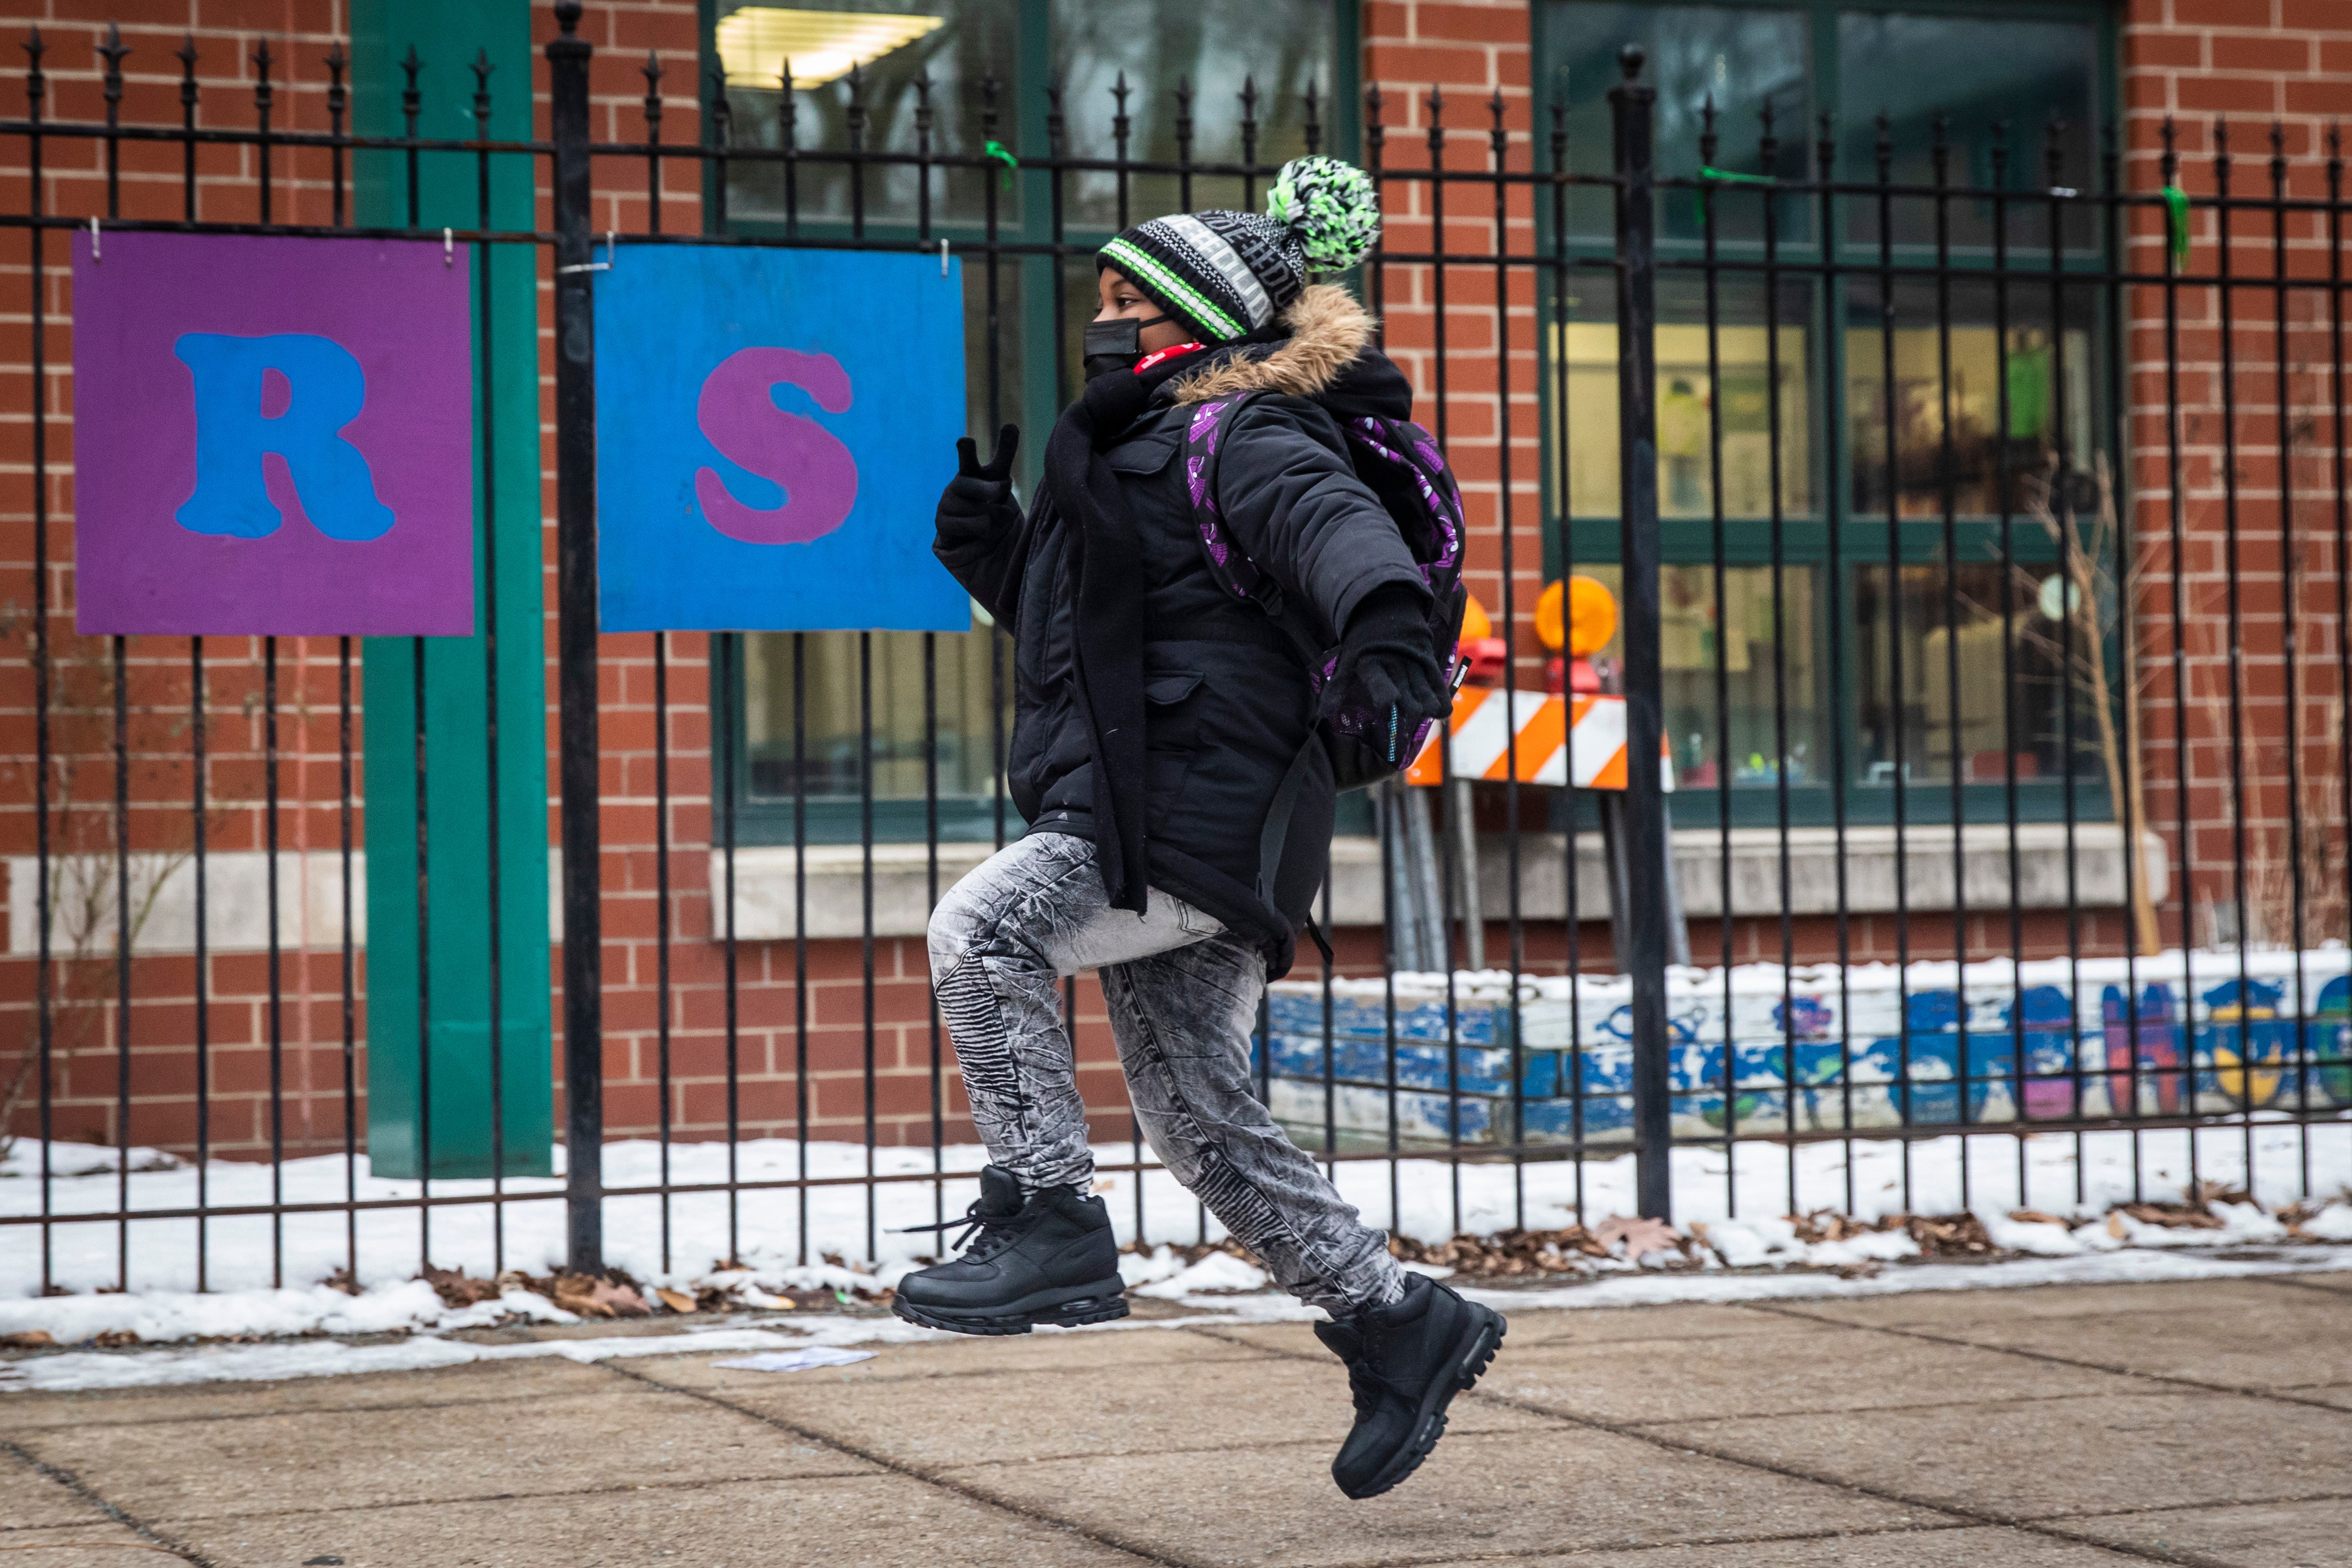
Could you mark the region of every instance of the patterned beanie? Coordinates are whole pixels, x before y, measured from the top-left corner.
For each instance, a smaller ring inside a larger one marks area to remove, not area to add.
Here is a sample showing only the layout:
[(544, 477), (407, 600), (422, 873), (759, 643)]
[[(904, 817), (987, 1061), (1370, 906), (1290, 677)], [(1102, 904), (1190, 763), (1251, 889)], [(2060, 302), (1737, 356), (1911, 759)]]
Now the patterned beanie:
[(1304, 289), (1310, 270), (1331, 273), (1353, 267), (1370, 251), (1380, 232), (1377, 190), (1366, 173), (1339, 159), (1308, 155), (1284, 164), (1268, 194), (1265, 215), (1216, 209), (1161, 217), (1127, 229), (1097, 251), (1097, 268), (1114, 268), (1161, 309), (1190, 327), (1199, 342), (1213, 344), (1239, 342), (1270, 324)]

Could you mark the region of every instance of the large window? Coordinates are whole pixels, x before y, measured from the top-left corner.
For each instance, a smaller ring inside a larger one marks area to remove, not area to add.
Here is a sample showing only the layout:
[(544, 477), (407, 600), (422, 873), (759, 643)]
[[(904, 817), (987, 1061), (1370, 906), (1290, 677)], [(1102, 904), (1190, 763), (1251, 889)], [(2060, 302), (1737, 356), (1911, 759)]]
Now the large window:
[[(823, 10), (719, 2), (708, 47), (726, 73), (737, 145), (808, 155), (740, 160), (730, 172), (726, 209), (735, 232), (808, 237), (951, 238), (965, 259), (967, 388), (971, 430), (984, 447), (1001, 421), (1024, 426), (1023, 490), (1034, 482), (1047, 429), (1077, 384), (1079, 326), (1093, 312), (1095, 247), (1127, 223), (1183, 208), (1261, 205), (1264, 183), (1220, 174), (1071, 173), (1059, 188), (1035, 164), (1058, 126), (1068, 155), (1113, 160), (1123, 131), (1132, 160), (1275, 163), (1315, 147), (1352, 156), (1357, 127), (1352, 7), (1328, 0), (829, 0)], [(745, 842), (791, 841), (796, 785), (810, 842), (856, 841), (864, 830), (863, 784), (870, 777), (877, 837), (920, 839), (935, 767), (941, 836), (985, 840), (1023, 825), (995, 791), (997, 752), (1011, 717), (1011, 647), (978, 614), (967, 634), (751, 634), (733, 639), (740, 674), (739, 832)], [(992, 141), (1023, 163), (988, 173), (868, 166), (861, 176), (821, 155), (846, 152), (854, 132), (867, 152), (980, 155)], [(981, 245), (992, 231), (1017, 250), (989, 262)], [(954, 454), (939, 454), (943, 480)]]
[[(1850, 820), (1888, 820), (1899, 789), (1912, 820), (1964, 814), (2058, 816), (2070, 787), (2084, 816), (2106, 809), (2095, 666), (2110, 651), (2102, 610), (2061, 584), (2060, 529), (2113, 553), (2109, 309), (2096, 222), (2076, 212), (2053, 235), (2049, 188), (2101, 184), (2100, 126), (2112, 112), (2108, 21), (2093, 5), (1838, 0), (1679, 5), (1551, 0), (1538, 8), (1538, 94), (1566, 103), (1570, 171), (1611, 172), (1611, 89), (1625, 43), (1643, 47), (1656, 90), (1655, 155), (1661, 178), (1695, 183), (1703, 166), (1746, 177), (1660, 194), (1656, 352), (1665, 697), (1684, 822), (1773, 820), (1784, 792), (1795, 820), (1828, 821), (1840, 784)], [(1563, 531), (1574, 569), (1614, 581), (1619, 491), (1615, 301), (1590, 273), (1549, 304), (1549, 511), (1548, 564), (1557, 572)], [(1607, 191), (1588, 188), (1568, 205), (1566, 246), (1585, 256), (1606, 256), (1613, 238)], [(1790, 191), (1772, 183), (1818, 179), (1825, 137), (1835, 179), (1912, 186), (1890, 200)], [(1937, 197), (1937, 174), (1970, 195)]]

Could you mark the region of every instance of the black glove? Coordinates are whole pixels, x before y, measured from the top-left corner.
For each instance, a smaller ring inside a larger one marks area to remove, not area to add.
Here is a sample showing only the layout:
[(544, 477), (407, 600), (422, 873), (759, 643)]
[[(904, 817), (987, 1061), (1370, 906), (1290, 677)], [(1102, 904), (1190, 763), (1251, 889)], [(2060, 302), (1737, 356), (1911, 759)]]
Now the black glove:
[(1326, 690), (1327, 710), (1352, 710), (1367, 714), (1363, 739), (1393, 763), (1402, 764), (1423, 722), (1446, 721), (1453, 706), (1443, 672), (1432, 652), (1424, 598), (1401, 583), (1375, 590), (1357, 605), (1343, 634), (1338, 663)]
[(975, 443), (969, 437), (959, 439), (960, 472), (946, 485), (936, 512), (937, 551), (943, 555), (986, 546), (1019, 520), (1019, 510), (1013, 498), (1010, 474), (1019, 442), (1019, 427), (1008, 425), (1002, 428), (992, 458), (984, 467), (978, 461)]

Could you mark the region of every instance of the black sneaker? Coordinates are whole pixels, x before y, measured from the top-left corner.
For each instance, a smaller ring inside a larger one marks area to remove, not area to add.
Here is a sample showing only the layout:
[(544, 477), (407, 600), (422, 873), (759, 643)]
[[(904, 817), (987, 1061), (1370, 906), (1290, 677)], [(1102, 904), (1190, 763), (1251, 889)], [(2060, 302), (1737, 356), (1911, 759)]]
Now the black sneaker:
[(982, 1195), (962, 1219), (906, 1228), (915, 1230), (968, 1227), (957, 1240), (961, 1257), (905, 1276), (897, 1288), (892, 1311), (902, 1319), (932, 1328), (981, 1335), (1026, 1334), (1038, 1322), (1070, 1327), (1127, 1317), (1117, 1244), (1105, 1204), (1067, 1185), (1042, 1189), (1024, 1200), (1012, 1172), (991, 1164), (981, 1173)]
[(1418, 1274), (1408, 1274), (1405, 1293), (1398, 1301), (1337, 1321), (1315, 1323), (1315, 1334), (1348, 1364), (1357, 1421), (1332, 1466), (1333, 1479), (1349, 1499), (1361, 1500), (1385, 1493), (1411, 1475), (1430, 1454), (1446, 1426), (1446, 1407), (1455, 1394), (1469, 1389), (1489, 1365), (1507, 1328), (1502, 1315)]

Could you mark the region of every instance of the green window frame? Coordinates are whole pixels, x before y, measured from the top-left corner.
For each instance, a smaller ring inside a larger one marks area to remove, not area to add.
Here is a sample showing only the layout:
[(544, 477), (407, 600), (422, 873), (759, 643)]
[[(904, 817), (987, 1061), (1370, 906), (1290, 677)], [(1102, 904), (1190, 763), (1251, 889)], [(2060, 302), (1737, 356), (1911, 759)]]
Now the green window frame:
[[(1825, 751), (1843, 762), (1843, 821), (1857, 826), (1894, 822), (1896, 788), (1864, 780), (1855, 762), (1864, 754), (1857, 651), (1866, 634), (1855, 614), (1864, 589), (1875, 577), (1881, 598), (1891, 545), (1905, 570), (1944, 567), (1947, 549), (1943, 517), (1916, 515), (1898, 505), (1895, 537), (1890, 539), (1885, 499), (1859, 497), (1853, 410), (1863, 385), (1885, 385), (1850, 354), (1861, 313), (1878, 314), (1879, 242), (1853, 232), (1844, 197), (1839, 203), (1839, 233), (1828, 237), (1840, 300), (1819, 270), (1780, 279), (1782, 345), (1794, 344), (1780, 368), (1782, 385), (1793, 392), (1794, 440), (1785, 429), (1782, 445), (1803, 452), (1804, 479), (1781, 486), (1783, 498), (1801, 489), (1802, 505), (1784, 505), (1779, 527), (1784, 595), (1791, 579), (1806, 578), (1811, 601), (1787, 620), (1793, 632), (1788, 663), (1822, 673), (1810, 699), (1820, 707)], [(2064, 0), (1704, 0), (1706, 11), (1778, 15), (1796, 19), (1805, 32), (1806, 103), (1777, 127), (1783, 149), (1771, 172), (1811, 179), (1821, 107), (1842, 100), (1841, 19), (1849, 16), (1906, 16), (2065, 23), (2095, 29), (2094, 128), (2118, 112), (2116, 14), (2108, 5)], [(1592, 486), (1578, 482), (1569, 470), (1575, 442), (1562, 442), (1562, 387), (1569, 426), (1593, 409), (1575, 390), (1576, 331), (1597, 323), (1614, 338), (1604, 274), (1588, 271), (1569, 280), (1570, 297), (1545, 288), (1541, 394), (1546, 449), (1543, 549), (1547, 580), (1560, 576), (1564, 508), (1574, 570), (1610, 578), (1619, 560), (1618, 519), (1589, 502)], [(1780, 822), (1783, 791), (1772, 786), (1784, 767), (1792, 774), (1785, 793), (1791, 825), (1828, 825), (1838, 814), (1828, 782), (1797, 782), (1798, 763), (1784, 756), (1771, 761), (1743, 786), (1679, 784), (1675, 812), (1680, 826), (1765, 826)], [(2066, 378), (2084, 377), (2090, 405), (2068, 419), (2116, 472), (2121, 436), (2108, 290), (2084, 284), (2067, 289), (2065, 354), (2080, 355)], [(1752, 262), (1764, 253), (1752, 230), (1733, 238), (1732, 205), (1744, 199), (1751, 215), (1768, 199), (1784, 204), (1775, 254), (1790, 264), (1819, 269), (1824, 260), (1817, 197), (1773, 196), (1748, 186), (1717, 186), (1717, 258)], [(2078, 761), (2073, 776), (2021, 777), (2015, 787), (2019, 820), (2061, 820), (2071, 800), (2078, 820), (2109, 819), (2113, 810), (2105, 779)], [(1595, 46), (1570, 31), (1584, 0), (1538, 0), (1533, 20), (1538, 108), (1564, 87), (1572, 57)], [(1667, 205), (1694, 199), (1676, 188), (1660, 193), (1660, 358), (1663, 393), (1674, 326), (1703, 335), (1703, 317), (1670, 313), (1677, 268), (1704, 258), (1704, 244), (1669, 219)], [(1661, 524), (1663, 559), (1711, 582), (1717, 552), (1711, 516), (1667, 516)], [(1769, 512), (1737, 513), (1727, 501), (1721, 560), (1732, 572), (1771, 567), (1773, 529)], [(1962, 770), (1960, 809), (1966, 821), (2003, 821), (2011, 811), (2007, 780), (1984, 776), (1952, 735), (1945, 766)], [(1995, 512), (1961, 508), (1949, 543), (1960, 568), (2000, 561), (2003, 527)], [(1953, 807), (1951, 776), (1920, 777), (1906, 753), (1913, 775), (1901, 790), (1905, 818), (1914, 825), (1949, 824)], [(1596, 226), (1571, 216), (1566, 236), (1555, 236), (1546, 213), (1540, 240), (1548, 258), (1556, 243), (1574, 260), (1607, 259), (1614, 242)], [(2007, 528), (2011, 561), (2021, 569), (2056, 565), (2056, 543), (2021, 514)], [(1718, 167), (1754, 170), (1758, 124), (1722, 122)], [(2016, 152), (2010, 182), (2024, 195), (2042, 189), (2040, 138), (2029, 134)], [(1948, 253), (1958, 289), (1969, 287), (1960, 274), (1992, 274), (1990, 250), (1955, 243)], [(2105, 263), (2096, 237), (2087, 249), (2066, 229), (2063, 268), (2094, 273)], [(2047, 249), (2026, 258), (2011, 248), (2010, 296), (2020, 300), (2036, 287), (2022, 271), (2045, 262)], [(1614, 494), (1614, 356), (1606, 377), (1609, 473), (1603, 489)], [(1895, 237), (1890, 245), (1896, 265), (1934, 259), (1935, 248)], [(1661, 137), (1659, 177), (1690, 180), (1696, 165), (1682, 166)], [(1874, 177), (1841, 145), (1841, 177), (1863, 182)], [(1832, 659), (1829, 613), (1842, 616), (1842, 659)], [(1572, 147), (1570, 168), (1595, 173), (1589, 133), (1580, 158)], [(1717, 776), (1736, 762), (1724, 736), (1716, 738)], [(2074, 753), (2079, 760), (2092, 716), (2077, 712)], [(1832, 381), (1842, 386), (1835, 421), (1822, 418)], [(1983, 173), (1955, 165), (1954, 184), (1977, 184)], [(1693, 7), (1634, 0), (1624, 9), (1665, 10)], [(1735, 331), (1731, 311), (1719, 312), (1718, 343)], [(1573, 87), (1588, 101), (1597, 89), (1580, 71)], [(2119, 649), (2109, 636), (2104, 652), (2111, 671), (2119, 667)], [(2096, 167), (2072, 171), (2088, 186), (2100, 178)], [(1606, 115), (1600, 121), (1599, 157), (1607, 158)], [(1683, 269), (1685, 290), (1696, 290), (1698, 273)], [(1661, 447), (1669, 444), (1662, 396)], [(2028, 739), (2004, 731), (2005, 749)], [(1963, 326), (1958, 311), (1947, 318), (1957, 335)], [(1838, 538), (1836, 561), (1829, 555), (1832, 529)], [(1801, 363), (1791, 383), (1788, 357)], [(1759, 338), (1751, 314), (1742, 324)], [(1813, 211), (1789, 213), (1800, 202)], [(1549, 149), (1537, 153), (1551, 168)], [(1769, 388), (1769, 371), (1755, 384)], [(1831, 612), (1811, 613), (1824, 600)]]
[[(1008, 257), (1001, 263), (1008, 367), (1001, 399), (975, 397), (971, 430), (985, 449), (999, 422), (1018, 422), (1027, 434), (1021, 451), (1021, 490), (1025, 496), (1038, 480), (1046, 431), (1076, 388), (1079, 329), (1093, 311), (1093, 269), (1084, 259), (1117, 232), (1112, 226), (1064, 221), (1062, 243), (1080, 250), (1065, 263), (1060, 312), (1056, 311), (1055, 267), (1049, 256)], [(738, 842), (788, 845), (795, 840), (794, 804), (790, 795), (757, 795), (747, 700), (745, 640), (740, 633), (719, 637), (726, 712), (714, 716), (718, 742), (733, 773)], [(1010, 0), (1014, 44), (1010, 79), (1002, 87), (1003, 138), (1020, 157), (1050, 145), (1049, 102), (1043, 85), (1054, 79), (1054, 0)], [(1360, 0), (1325, 0), (1330, 6), (1333, 58), (1319, 78), (1323, 89), (1325, 150), (1354, 160), (1360, 142)], [(1005, 244), (1051, 245), (1056, 221), (1051, 173), (1026, 166), (1007, 174), (997, 232)], [(1008, 798), (948, 793), (943, 782), (937, 812), (940, 841), (984, 842), (1019, 836), (1024, 826)], [(864, 805), (856, 795), (811, 794), (803, 797), (805, 843), (817, 845), (860, 842), (865, 830)], [(871, 805), (875, 842), (923, 842), (930, 832), (927, 800), (877, 795)], [(868, 237), (912, 241), (919, 230), (910, 212), (879, 209), (868, 212), (863, 229)], [(699, 0), (706, 111), (718, 64), (718, 0)], [(932, 637), (942, 670), (948, 662), (949, 639), (993, 637), (994, 632), (978, 627), (971, 633), (905, 634), (807, 633), (810, 637)], [(935, 215), (929, 232), (962, 246), (982, 241), (984, 224)], [(793, 232), (817, 243), (851, 237), (849, 223), (803, 217)], [(729, 233), (775, 238), (786, 234), (782, 221), (738, 217), (730, 211)], [(1203, 176), (1196, 205), (1221, 200), (1230, 182)], [(1010, 638), (1002, 640), (1004, 699), (1009, 710), (1013, 683)], [(1071, 155), (1108, 156), (1110, 148), (1073, 145)], [(1175, 15), (1184, 0), (1150, 0), (1154, 9)], [(706, 164), (705, 204), (715, 195), (717, 173)], [(975, 279), (967, 287), (984, 304), (984, 286)], [(966, 254), (970, 273), (980, 269), (980, 258)], [(1138, 206), (1129, 221), (1155, 215)]]

